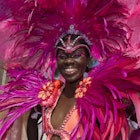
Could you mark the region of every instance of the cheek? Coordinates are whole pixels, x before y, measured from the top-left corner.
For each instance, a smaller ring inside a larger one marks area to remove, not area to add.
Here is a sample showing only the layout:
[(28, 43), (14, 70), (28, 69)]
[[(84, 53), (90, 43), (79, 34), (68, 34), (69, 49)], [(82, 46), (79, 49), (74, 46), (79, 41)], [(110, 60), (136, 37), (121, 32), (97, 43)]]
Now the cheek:
[(60, 69), (62, 67), (63, 63), (62, 61), (58, 60), (57, 60), (56, 64), (58, 69)]
[(77, 64), (84, 69), (85, 68), (87, 67), (88, 61), (86, 58), (82, 58), (78, 60), (77, 59)]
[(64, 63), (63, 61), (58, 60), (56, 64), (58, 72), (60, 72), (63, 76)]

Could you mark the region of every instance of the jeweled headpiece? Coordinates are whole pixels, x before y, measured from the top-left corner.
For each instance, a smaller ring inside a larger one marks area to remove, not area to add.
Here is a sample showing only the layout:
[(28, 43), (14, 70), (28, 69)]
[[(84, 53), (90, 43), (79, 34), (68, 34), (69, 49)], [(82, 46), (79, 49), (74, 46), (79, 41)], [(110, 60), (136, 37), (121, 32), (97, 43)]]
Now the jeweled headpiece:
[[(64, 53), (71, 53), (77, 49), (83, 47), (81, 48), (85, 48), (88, 52), (90, 55), (90, 48), (88, 44), (86, 43), (84, 38), (80, 35), (76, 36), (76, 37), (73, 41), (71, 38), (73, 34), (68, 34), (68, 38), (66, 42), (62, 39), (64, 38), (60, 38), (59, 42), (60, 42), (61, 45), (57, 45), (56, 48), (56, 53), (58, 49), (60, 49), (64, 51), (66, 52)], [(78, 43), (80, 40), (84, 40), (85, 43)]]

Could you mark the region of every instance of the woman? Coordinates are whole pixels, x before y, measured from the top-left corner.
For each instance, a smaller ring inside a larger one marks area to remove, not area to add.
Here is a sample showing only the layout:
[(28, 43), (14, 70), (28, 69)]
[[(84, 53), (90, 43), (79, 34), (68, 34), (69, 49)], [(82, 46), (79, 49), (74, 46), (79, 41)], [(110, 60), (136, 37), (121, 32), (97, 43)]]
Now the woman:
[[(60, 95), (58, 95), (56, 103), (49, 109), (46, 111), (51, 110), (52, 115), (48, 116), (51, 121), (52, 128), (57, 130), (61, 129), (59, 134), (58, 135), (52, 132), (52, 134), (50, 131), (50, 138), (53, 137), (52, 139), (60, 139), (60, 135), (62, 139), (70, 139), (70, 136), (67, 134), (72, 132), (71, 131), (66, 129), (66, 130), (64, 128), (62, 129), (62, 126), (65, 127), (67, 123), (68, 119), (69, 116), (71, 120), (71, 114), (77, 110), (76, 107), (75, 109), (76, 103), (75, 92), (77, 88), (80, 81), (82, 81), (85, 72), (88, 66), (90, 59), (90, 49), (86, 42), (85, 41), (81, 36), (72, 34), (68, 34), (61, 39), (57, 45), (56, 51), (57, 63), (58, 70), (59, 70), (65, 80), (65, 86), (62, 87)], [(28, 138), (31, 139), (37, 139), (37, 137), (35, 138), (30, 138), (30, 135), (32, 135), (33, 130), (27, 130), (32, 132), (31, 133)], [(28, 123), (32, 125), (33, 120), (29, 119)], [(75, 124), (71, 124), (71, 126), (73, 129)], [(77, 112), (75, 117), (78, 116)], [(64, 129), (64, 133), (63, 130), (63, 129)], [(66, 134), (65, 131), (67, 132)]]
[[(45, 118), (45, 134), (47, 139), (56, 140), (62, 139), (64, 140), (68, 140), (72, 138), (81, 139), (113, 139), (117, 138), (118, 136), (127, 139), (127, 125), (124, 113), (123, 112), (123, 108), (117, 110), (118, 114), (116, 121), (120, 124), (115, 123), (117, 129), (115, 133), (114, 122), (112, 121), (113, 109), (114, 108), (110, 109), (108, 118), (105, 124), (104, 129), (100, 133), (101, 120), (99, 120), (97, 112), (93, 110), (98, 110), (101, 114), (106, 110), (105, 107), (99, 104), (97, 106), (94, 100), (89, 101), (85, 101), (86, 108), (92, 112), (90, 118), (86, 113), (81, 116), (85, 120), (80, 120), (80, 112), (79, 108), (84, 109), (78, 102), (78, 98), (82, 98), (87, 95), (85, 95), (88, 89), (91, 85), (91, 81), (92, 81), (91, 77), (84, 77), (84, 73), (85, 73), (88, 67), (91, 60), (90, 55), (90, 48), (83, 37), (79, 35), (71, 34), (67, 34), (62, 38), (60, 39), (57, 45), (56, 50), (57, 66), (60, 73), (63, 77), (65, 81), (58, 94), (51, 107), (46, 108)], [(37, 120), (40, 118), (32, 118), (34, 111), (32, 111), (29, 118), (28, 123), (28, 139), (30, 140), (34, 139), (38, 140), (37, 131)], [(85, 121), (89, 122), (88, 132), (85, 131), (85, 124), (81, 121)], [(121, 135), (121, 129), (126, 129), (124, 134)], [(97, 116), (92, 120), (92, 116), (93, 116), (96, 114)], [(100, 115), (100, 119), (104, 120), (104, 116), (103, 119)], [(88, 106), (92, 106), (89, 109)], [(83, 117), (89, 117), (87, 119)], [(112, 131), (108, 131), (109, 128)], [(93, 94), (92, 96), (94, 96), (94, 92)], [(93, 124), (94, 122), (94, 126), (92, 126)]]
[[(127, 118), (124, 109), (133, 102), (137, 115), (137, 119), (140, 126), (138, 106), (140, 102), (137, 94), (140, 90), (140, 69), (138, 64), (139, 58), (133, 57), (136, 52), (131, 56), (132, 53), (129, 41), (131, 32), (130, 28), (127, 25), (122, 19), (126, 18), (126, 7), (115, 0), (94, 0), (77, 0), (73, 1), (69, 0), (25, 0), (21, 0), (20, 6), (17, 1), (12, 1), (8, 0), (7, 5), (10, 6), (8, 17), (6, 12), (2, 23), (4, 32), (8, 34), (11, 39), (0, 46), (5, 52), (4, 62), (6, 62), (6, 69), (11, 79), (9, 83), (2, 88), (4, 96), (0, 96), (0, 111), (10, 109), (5, 117), (1, 120), (2, 124), (0, 131), (0, 139), (3, 139), (8, 129), (19, 116), (31, 109), (35, 107), (40, 111), (38, 116), (33, 112), (38, 112), (33, 110), (30, 115), (28, 123), (28, 135), (29, 139), (37, 139), (37, 127), (38, 119), (42, 116), (42, 136), (46, 136), (48, 140), (70, 140), (78, 139), (87, 140), (111, 140), (121, 138), (119, 139), (128, 140), (128, 128)], [(99, 64), (94, 68), (90, 62), (95, 60)], [(55, 78), (55, 74), (56, 68), (60, 73), (60, 78)], [(12, 46), (9, 43), (12, 39)], [(11, 31), (5, 27), (10, 27)], [(87, 71), (90, 65), (91, 69)]]

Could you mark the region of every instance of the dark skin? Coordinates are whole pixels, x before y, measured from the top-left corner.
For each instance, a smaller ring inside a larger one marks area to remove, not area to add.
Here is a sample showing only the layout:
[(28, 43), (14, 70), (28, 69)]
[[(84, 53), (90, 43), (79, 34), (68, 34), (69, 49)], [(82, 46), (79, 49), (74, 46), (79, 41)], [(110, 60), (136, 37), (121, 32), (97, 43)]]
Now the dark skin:
[(68, 89), (64, 89), (64, 90), (61, 95), (56, 107), (55, 108), (52, 114), (51, 122), (53, 127), (53, 128), (58, 129), (60, 128), (66, 116), (70, 109), (72, 109), (75, 104), (75, 97), (74, 99), (73, 95), (67, 95), (68, 92), (66, 90)]
[[(65, 81), (65, 86), (60, 97), (56, 106), (52, 114), (51, 119), (51, 123), (54, 129), (59, 129), (64, 121), (66, 116), (69, 112), (74, 106), (75, 104), (75, 100), (74, 96), (76, 88), (80, 81), (82, 80), (84, 72), (86, 71), (86, 68), (90, 60), (90, 58), (86, 53), (85, 48), (79, 48), (70, 54), (66, 54), (63, 50), (58, 50), (57, 57), (57, 62), (58, 68), (60, 71), (66, 82)], [(28, 121), (28, 131), (27, 129), (28, 135), (28, 140), (37, 140), (38, 135), (37, 134), (37, 125), (36, 125), (39, 118), (38, 119), (34, 121), (29, 118)], [(55, 135), (50, 139), (53, 140), (60, 140), (60, 137), (56, 135)], [(65, 58), (65, 56), (68, 56), (70, 57)], [(64, 56), (60, 56), (62, 55), (66, 55)], [(33, 112), (34, 111), (30, 112), (33, 113)]]

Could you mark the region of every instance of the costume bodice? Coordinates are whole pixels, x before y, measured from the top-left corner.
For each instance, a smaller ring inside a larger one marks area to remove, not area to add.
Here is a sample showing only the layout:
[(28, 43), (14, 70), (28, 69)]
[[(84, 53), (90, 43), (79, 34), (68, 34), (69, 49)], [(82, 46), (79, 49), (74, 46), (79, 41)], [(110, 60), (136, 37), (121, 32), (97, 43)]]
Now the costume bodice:
[[(70, 140), (72, 132), (74, 131), (74, 129), (78, 123), (79, 117), (78, 110), (75, 104), (71, 110), (70, 108), (70, 110), (65, 117), (59, 129), (54, 129), (51, 123), (51, 119), (52, 113), (57, 104), (59, 97), (60, 99), (60, 94), (58, 94), (58, 96), (55, 103), (54, 103), (52, 107), (51, 107), (46, 110), (45, 121), (45, 131), (47, 138), (47, 140), (50, 140), (54, 134), (55, 135), (56, 135), (60, 137), (61, 139), (62, 140)], [(82, 128), (80, 128), (77, 136), (77, 139), (79, 139), (82, 133)]]

